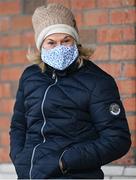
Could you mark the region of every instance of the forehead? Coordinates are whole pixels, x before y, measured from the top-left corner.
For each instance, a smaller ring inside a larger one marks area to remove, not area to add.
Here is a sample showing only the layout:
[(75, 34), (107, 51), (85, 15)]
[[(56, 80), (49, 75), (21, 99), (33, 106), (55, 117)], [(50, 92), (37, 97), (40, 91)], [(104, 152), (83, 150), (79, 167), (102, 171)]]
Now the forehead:
[(65, 38), (69, 38), (73, 39), (73, 37), (67, 34), (63, 33), (55, 33), (51, 35), (50, 35), (45, 38), (45, 40), (52, 40), (56, 41), (59, 40), (63, 40)]

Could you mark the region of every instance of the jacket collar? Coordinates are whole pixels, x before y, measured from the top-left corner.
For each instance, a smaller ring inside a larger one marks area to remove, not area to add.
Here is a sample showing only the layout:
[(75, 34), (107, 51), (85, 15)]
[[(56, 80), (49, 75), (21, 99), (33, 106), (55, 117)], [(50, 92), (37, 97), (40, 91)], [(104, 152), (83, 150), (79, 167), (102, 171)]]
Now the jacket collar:
[(46, 68), (45, 73), (46, 73), (50, 76), (52, 76), (54, 72), (57, 76), (61, 76), (62, 77), (70, 74), (75, 72), (78, 68), (79, 65), (78, 64), (76, 59), (69, 67), (64, 70), (59, 70), (55, 69), (52, 67), (46, 64)]

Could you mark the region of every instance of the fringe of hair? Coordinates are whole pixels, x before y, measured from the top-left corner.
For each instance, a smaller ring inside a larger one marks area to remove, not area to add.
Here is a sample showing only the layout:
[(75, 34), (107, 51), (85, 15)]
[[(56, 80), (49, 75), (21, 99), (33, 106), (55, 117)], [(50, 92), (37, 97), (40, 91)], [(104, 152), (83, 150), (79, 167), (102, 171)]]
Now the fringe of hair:
[(35, 64), (37, 64), (40, 68), (42, 72), (44, 72), (46, 68), (46, 67), (45, 63), (41, 60), (40, 52), (37, 51), (37, 52), (33, 49), (30, 47), (29, 46), (27, 54), (26, 55), (26, 56), (30, 63)]
[[(45, 64), (41, 59), (40, 52), (37, 52), (33, 50), (33, 49), (29, 47), (28, 50), (28, 54), (27, 52), (26, 56), (30, 63), (31, 62), (33, 64), (37, 64), (40, 68), (43, 73), (46, 69), (46, 65)], [(83, 64), (83, 59), (88, 59), (93, 55), (94, 51), (93, 49), (89, 48), (82, 47), (82, 45), (78, 45), (79, 55), (79, 60), (76, 62), (80, 65), (78, 67), (80, 68)]]

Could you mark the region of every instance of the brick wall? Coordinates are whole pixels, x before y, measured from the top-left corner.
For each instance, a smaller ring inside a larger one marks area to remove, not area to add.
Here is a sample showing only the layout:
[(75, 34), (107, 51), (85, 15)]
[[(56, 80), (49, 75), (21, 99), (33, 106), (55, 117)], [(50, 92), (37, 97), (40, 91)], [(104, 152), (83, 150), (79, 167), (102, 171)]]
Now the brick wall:
[(136, 113), (135, 115), (136, 105), (135, 97), (136, 91), (136, 67), (134, 62), (136, 57), (135, 34), (134, 23), (136, 22), (135, 5), (135, 0), (0, 0), (0, 84), (0, 156), (0, 163), (7, 162), (11, 162), (8, 156), (9, 150), (9, 138), (8, 134), (13, 105), (15, 100), (15, 96), (19, 78), (22, 71), (28, 64), (25, 54), (29, 45), (34, 46), (34, 39), (31, 21), (31, 16), (35, 7), (51, 2), (59, 2), (72, 9), (76, 17), (80, 32), (82, 45), (96, 47), (96, 50), (92, 60), (102, 68), (113, 76), (114, 76), (118, 85), (127, 114), (129, 125), (132, 135), (132, 146), (128, 154), (119, 160), (114, 162), (116, 164), (126, 164), (131, 165), (136, 163)]

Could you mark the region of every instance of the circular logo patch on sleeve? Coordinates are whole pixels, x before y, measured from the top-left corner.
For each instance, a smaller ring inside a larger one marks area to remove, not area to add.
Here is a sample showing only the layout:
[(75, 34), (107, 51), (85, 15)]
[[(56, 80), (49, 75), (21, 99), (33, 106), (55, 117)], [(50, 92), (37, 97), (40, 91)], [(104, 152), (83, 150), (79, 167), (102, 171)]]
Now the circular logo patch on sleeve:
[(113, 103), (111, 104), (109, 109), (111, 114), (114, 115), (115, 115), (115, 116), (120, 114), (121, 110), (119, 105), (115, 103)]

